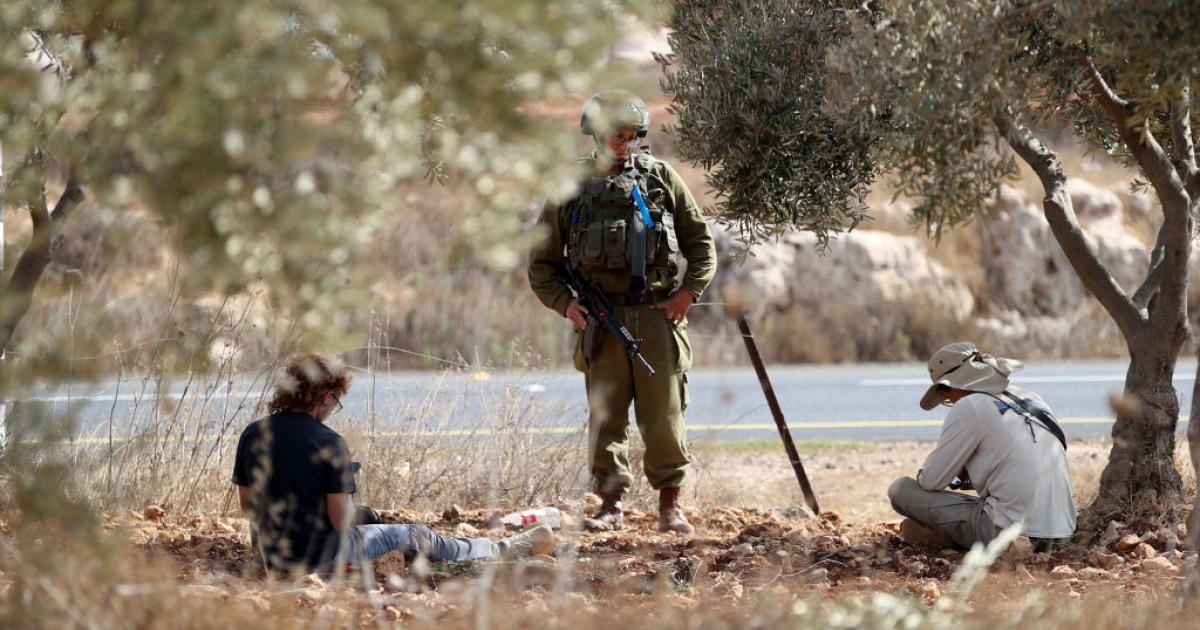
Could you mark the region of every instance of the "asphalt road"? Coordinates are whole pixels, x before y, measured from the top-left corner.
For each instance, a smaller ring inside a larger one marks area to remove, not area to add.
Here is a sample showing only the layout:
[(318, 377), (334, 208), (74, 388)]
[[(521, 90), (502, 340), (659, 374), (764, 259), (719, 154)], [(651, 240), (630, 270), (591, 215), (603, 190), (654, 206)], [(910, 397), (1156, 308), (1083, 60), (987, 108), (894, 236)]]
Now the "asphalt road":
[[(358, 373), (350, 394), (342, 400), (346, 408), (329, 422), (340, 430), (400, 433), (416, 430), (435, 431), (449, 436), (487, 433), (514, 427), (544, 434), (568, 434), (581, 431), (587, 418), (582, 376), (578, 373), (537, 371), (454, 372)], [(236, 435), (251, 418), (264, 387), (251, 375), (239, 375), (219, 385), (175, 382), (160, 389), (137, 380), (73, 383), (30, 393), (10, 414), (14, 430), (34, 418), (40, 427), (49, 419), (73, 419), (65, 438), (87, 442), (108, 441), (110, 420), (114, 436), (145, 435), (170, 424), (172, 436)], [(767, 366), (792, 434), (799, 440), (936, 440), (946, 410), (921, 411), (917, 403), (928, 382), (923, 364), (863, 364), (831, 366)], [(1033, 363), (1013, 377), (1014, 383), (1040, 393), (1054, 409), (1069, 437), (1109, 436), (1112, 422), (1108, 394), (1122, 390), (1125, 366), (1116, 360)], [(750, 368), (693, 370), (689, 375), (690, 402), (686, 417), (692, 439), (742, 439), (775, 437), (775, 427), (755, 374)], [(1175, 381), (1184, 414), (1189, 410), (1195, 360), (1181, 359)]]

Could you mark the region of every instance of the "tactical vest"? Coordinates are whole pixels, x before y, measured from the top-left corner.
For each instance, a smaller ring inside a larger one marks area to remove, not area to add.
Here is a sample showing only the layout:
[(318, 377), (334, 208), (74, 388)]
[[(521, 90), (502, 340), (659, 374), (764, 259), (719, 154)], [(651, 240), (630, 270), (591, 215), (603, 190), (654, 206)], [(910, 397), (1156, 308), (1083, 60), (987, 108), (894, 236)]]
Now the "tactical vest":
[[(570, 205), (569, 223), (565, 239), (568, 260), (572, 267), (585, 274), (608, 271), (621, 271), (630, 273), (632, 280), (630, 289), (631, 297), (638, 299), (648, 273), (655, 269), (666, 269), (671, 277), (677, 272), (678, 244), (673, 215), (662, 204), (662, 190), (649, 190), (648, 179), (656, 161), (646, 150), (631, 156), (629, 168), (617, 174), (592, 176), (585, 181), (574, 203)], [(651, 220), (649, 224), (644, 219), (632, 193), (635, 183), (643, 197)], [(643, 282), (639, 289), (638, 276)]]

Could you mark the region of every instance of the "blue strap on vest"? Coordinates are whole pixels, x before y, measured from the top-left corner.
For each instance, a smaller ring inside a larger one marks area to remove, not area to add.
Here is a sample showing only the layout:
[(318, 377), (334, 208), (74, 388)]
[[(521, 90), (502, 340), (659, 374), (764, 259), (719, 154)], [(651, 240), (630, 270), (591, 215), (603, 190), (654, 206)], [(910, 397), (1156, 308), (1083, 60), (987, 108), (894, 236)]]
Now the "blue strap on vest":
[(653, 228), (654, 224), (643, 197), (636, 183), (634, 183), (632, 189), (632, 196), (645, 222), (647, 228)]

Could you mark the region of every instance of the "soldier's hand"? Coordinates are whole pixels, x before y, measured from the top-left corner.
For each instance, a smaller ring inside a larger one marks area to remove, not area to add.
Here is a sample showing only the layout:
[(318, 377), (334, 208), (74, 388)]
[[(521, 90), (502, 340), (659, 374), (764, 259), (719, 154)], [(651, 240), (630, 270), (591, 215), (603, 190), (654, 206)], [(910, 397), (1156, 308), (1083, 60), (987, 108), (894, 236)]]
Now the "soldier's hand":
[(658, 309), (666, 311), (665, 315), (667, 319), (677, 324), (683, 321), (686, 317), (689, 310), (695, 301), (695, 297), (691, 292), (681, 289), (675, 291), (664, 301), (654, 305), (650, 308)]
[(587, 308), (580, 304), (579, 299), (574, 299), (570, 304), (566, 310), (566, 316), (575, 326), (579, 330), (585, 329), (587, 325), (587, 316), (589, 312)]

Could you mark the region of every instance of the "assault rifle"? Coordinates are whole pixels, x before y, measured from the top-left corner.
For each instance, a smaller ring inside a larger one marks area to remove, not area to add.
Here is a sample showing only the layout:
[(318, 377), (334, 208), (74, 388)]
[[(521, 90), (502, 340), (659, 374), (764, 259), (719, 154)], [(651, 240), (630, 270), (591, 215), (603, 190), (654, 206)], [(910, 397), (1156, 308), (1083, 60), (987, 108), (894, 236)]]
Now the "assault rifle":
[(590, 282), (569, 264), (565, 264), (569, 284), (578, 296), (580, 304), (586, 308), (590, 317), (594, 317), (608, 328), (632, 358), (636, 358), (644, 367), (649, 375), (653, 376), (655, 371), (639, 350), (640, 340), (634, 338), (632, 334), (613, 312), (613, 305), (606, 295), (594, 283)]

